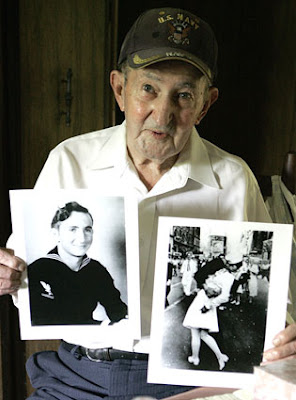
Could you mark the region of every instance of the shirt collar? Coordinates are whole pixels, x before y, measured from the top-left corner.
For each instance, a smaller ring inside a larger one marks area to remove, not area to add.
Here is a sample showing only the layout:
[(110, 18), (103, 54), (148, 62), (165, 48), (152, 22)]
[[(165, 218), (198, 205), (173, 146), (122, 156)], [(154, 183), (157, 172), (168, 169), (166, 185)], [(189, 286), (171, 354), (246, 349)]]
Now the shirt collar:
[[(61, 259), (61, 258), (58, 252), (58, 250), (56, 246), (55, 248), (48, 252), (45, 258), (47, 258), (55, 260), (60, 262), (64, 264), (66, 263)], [(86, 255), (84, 255), (82, 259), (81, 266), (80, 264), (79, 270), (80, 270), (84, 267), (90, 263), (91, 259)]]
[(125, 121), (120, 125), (110, 129), (110, 133), (109, 137), (103, 145), (104, 151), (99, 151), (102, 149), (98, 149), (99, 155), (96, 151), (93, 157), (88, 161), (87, 167), (92, 170), (101, 169), (105, 169), (110, 168), (124, 164), (125, 166), (127, 163), (126, 136), (125, 134), (126, 130), (126, 125)]
[[(190, 139), (191, 147), (188, 142), (189, 152), (187, 149), (187, 161), (189, 164), (189, 178), (202, 184), (208, 186), (219, 189), (220, 186), (216, 178), (213, 170), (208, 152), (204, 142), (199, 135), (196, 129), (194, 127)], [(182, 153), (180, 158), (182, 161)], [(186, 149), (184, 149), (185, 153), (186, 155)]]
[(219, 189), (220, 187), (213, 170), (207, 148), (204, 142), (199, 135), (196, 129), (194, 127), (190, 137), (184, 148), (181, 152), (173, 168), (167, 173), (174, 177), (173, 179), (175, 182), (179, 181), (179, 187), (183, 187), (189, 178), (203, 185)]
[[(182, 151), (175, 165), (172, 170), (177, 169), (183, 176), (191, 179), (204, 185), (216, 188), (220, 188), (211, 165), (207, 149), (203, 141), (194, 127), (190, 139), (185, 147)], [(116, 132), (110, 133), (110, 139), (105, 142), (104, 146), (104, 150), (99, 156), (95, 155), (96, 156), (88, 161), (88, 169), (105, 169), (115, 167), (123, 169), (128, 165), (128, 158), (126, 146), (126, 124), (124, 120), (122, 124), (116, 127)]]

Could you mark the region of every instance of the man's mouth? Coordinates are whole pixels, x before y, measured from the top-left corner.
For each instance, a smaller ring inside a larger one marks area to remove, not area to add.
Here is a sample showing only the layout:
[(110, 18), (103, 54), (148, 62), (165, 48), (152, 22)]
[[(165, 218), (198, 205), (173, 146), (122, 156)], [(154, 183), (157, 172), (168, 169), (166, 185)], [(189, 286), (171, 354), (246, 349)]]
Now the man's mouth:
[(84, 245), (75, 245), (75, 248), (78, 250), (84, 250), (87, 246), (87, 244), (82, 244)]
[(153, 137), (155, 137), (157, 139), (164, 139), (170, 135), (167, 131), (151, 130), (149, 130)]

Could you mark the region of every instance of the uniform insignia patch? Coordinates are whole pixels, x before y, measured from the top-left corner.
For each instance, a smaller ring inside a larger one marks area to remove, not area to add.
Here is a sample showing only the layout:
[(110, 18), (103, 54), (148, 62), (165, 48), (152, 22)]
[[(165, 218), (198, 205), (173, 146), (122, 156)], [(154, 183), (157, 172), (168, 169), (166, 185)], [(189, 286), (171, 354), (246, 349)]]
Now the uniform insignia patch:
[(54, 294), (52, 292), (50, 284), (47, 283), (43, 281), (40, 281), (40, 285), (41, 284), (43, 288), (45, 293), (41, 293), (42, 296), (45, 297), (49, 298), (50, 299), (54, 299)]

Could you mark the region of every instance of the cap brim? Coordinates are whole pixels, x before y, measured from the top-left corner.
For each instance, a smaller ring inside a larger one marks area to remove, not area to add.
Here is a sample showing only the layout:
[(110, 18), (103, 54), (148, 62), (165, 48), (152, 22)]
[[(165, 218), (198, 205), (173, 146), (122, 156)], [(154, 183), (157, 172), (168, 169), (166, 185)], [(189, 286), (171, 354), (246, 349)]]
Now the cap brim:
[(178, 60), (183, 61), (189, 63), (199, 69), (201, 73), (205, 75), (212, 83), (213, 79), (213, 74), (209, 67), (199, 59), (191, 54), (185, 51), (181, 51), (175, 48), (170, 48), (158, 48), (156, 54), (156, 49), (149, 49), (138, 51), (129, 55), (127, 60), (130, 67), (133, 68), (143, 68), (150, 65), (163, 61), (172, 60)]

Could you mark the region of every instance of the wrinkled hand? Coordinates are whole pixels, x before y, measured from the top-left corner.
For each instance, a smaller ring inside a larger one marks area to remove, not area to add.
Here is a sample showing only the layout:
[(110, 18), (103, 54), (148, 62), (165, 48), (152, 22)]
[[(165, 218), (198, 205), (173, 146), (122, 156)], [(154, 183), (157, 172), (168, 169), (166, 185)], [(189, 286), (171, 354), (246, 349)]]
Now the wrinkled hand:
[(15, 256), (12, 250), (0, 248), (0, 295), (11, 294), (17, 291), (21, 284), (21, 280), (22, 272), (26, 270), (26, 265), (24, 261), (18, 257)]
[(282, 331), (276, 335), (273, 341), (274, 347), (264, 352), (263, 358), (265, 363), (266, 362), (274, 361), (285, 358), (287, 359), (292, 358), (296, 358), (296, 325), (295, 323), (288, 326)]

